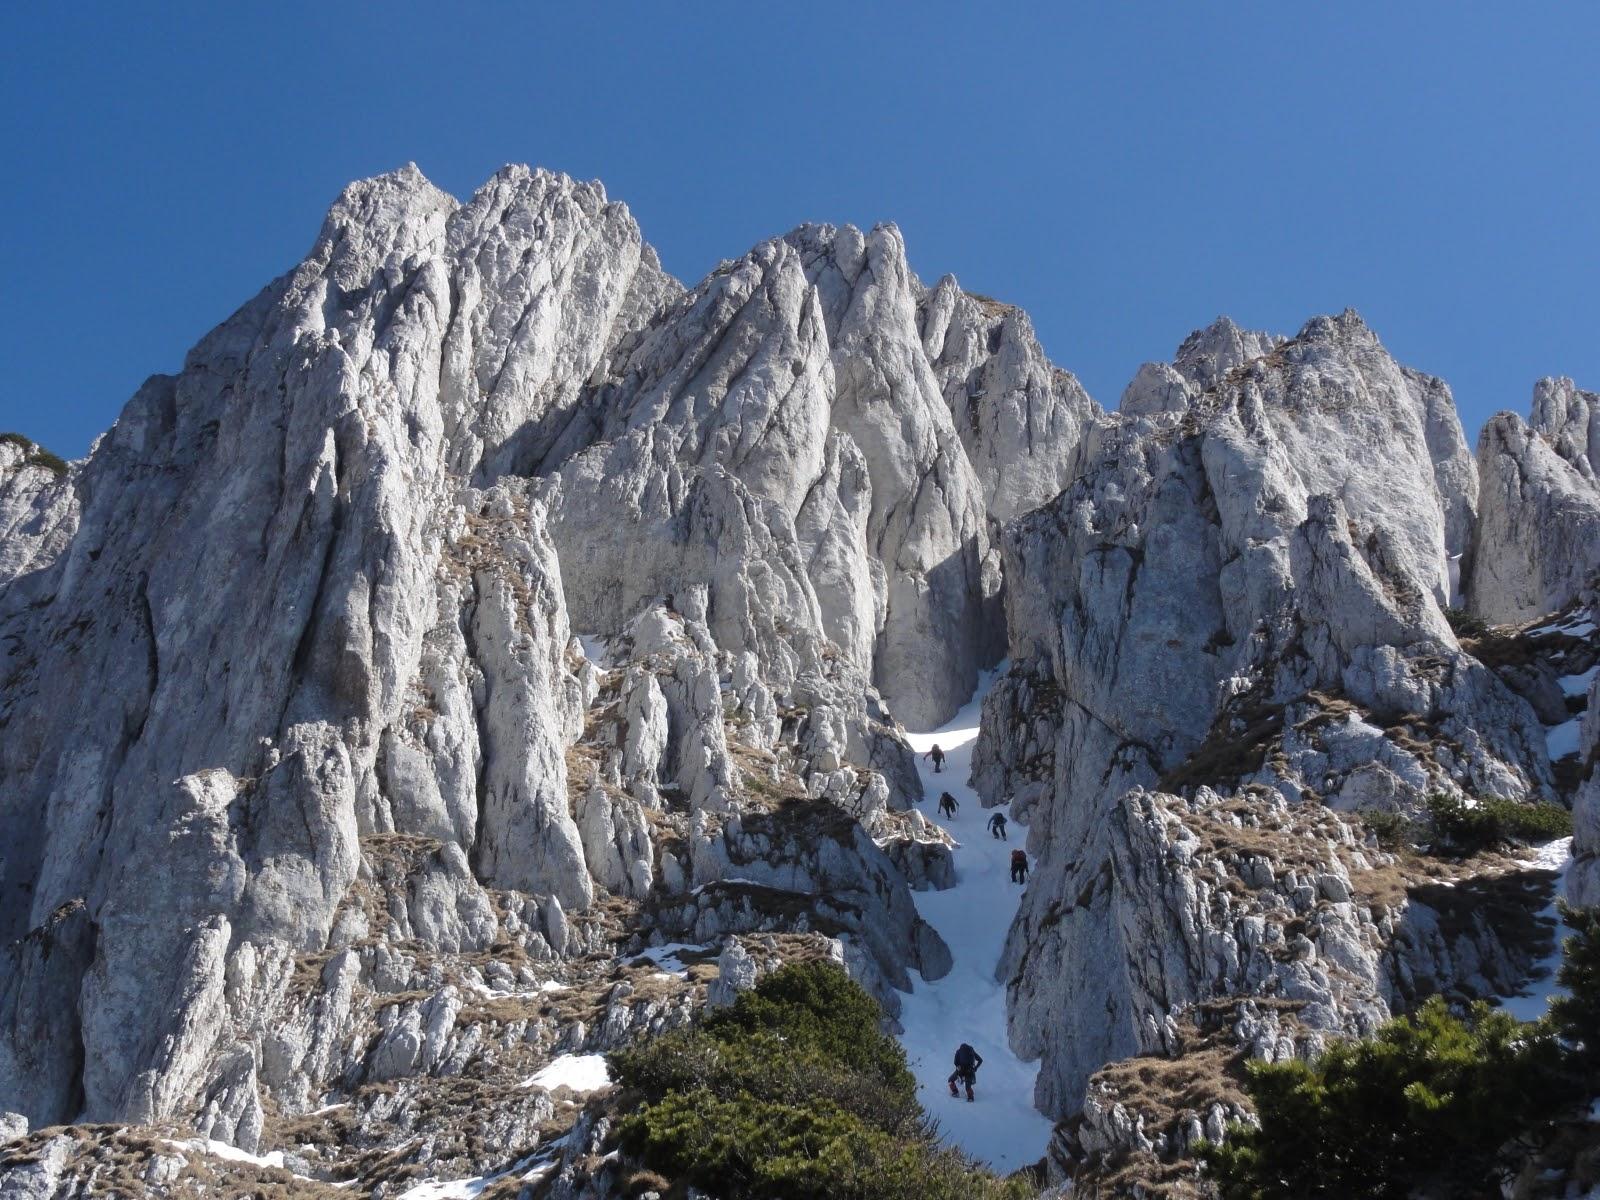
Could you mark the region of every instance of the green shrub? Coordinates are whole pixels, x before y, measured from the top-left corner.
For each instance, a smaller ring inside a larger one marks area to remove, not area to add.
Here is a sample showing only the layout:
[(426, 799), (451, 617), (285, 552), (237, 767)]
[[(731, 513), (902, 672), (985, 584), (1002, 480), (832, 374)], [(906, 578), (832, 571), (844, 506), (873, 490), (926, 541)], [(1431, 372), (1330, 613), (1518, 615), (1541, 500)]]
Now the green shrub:
[(1557, 982), (1567, 991), (1550, 1000), (1550, 1019), (1572, 1049), (1574, 1057), (1581, 1070), (1592, 1078), (1595, 1068), (1600, 1065), (1600, 908), (1575, 909), (1562, 903), (1561, 916), (1571, 933), (1562, 946), (1562, 964), (1557, 973)]
[(615, 1079), (640, 1102), (621, 1127), (622, 1148), (647, 1168), (731, 1200), (768, 1200), (834, 1197), (851, 1200), (1010, 1200), (1032, 1194), (1023, 1184), (998, 1180), (953, 1152), (937, 1147), (900, 1045), (880, 1029), (882, 1014), (876, 1002), (834, 963), (791, 964), (767, 977), (728, 1008), (711, 1013), (691, 1030), (676, 1032), (610, 1056)]
[(1366, 827), (1373, 835), (1381, 848), (1393, 851), (1416, 843), (1418, 831), (1415, 823), (1400, 812), (1369, 808), (1358, 809), (1358, 815)]
[(25, 464), (44, 467), (58, 476), (66, 475), (68, 469), (68, 464), (57, 455), (43, 448), (24, 435), (13, 432), (0, 432), (0, 445), (14, 445), (23, 450)]
[(704, 1091), (671, 1094), (625, 1122), (625, 1139), (655, 1170), (726, 1196), (787, 1200), (999, 1200), (1029, 1194), (1020, 1184), (1009, 1184), (980, 1173), (955, 1155), (934, 1149), (924, 1141), (897, 1139), (858, 1116), (824, 1100), (785, 1105), (753, 1096), (726, 1099)]
[(1525, 803), (1499, 798), (1480, 798), (1472, 808), (1456, 797), (1435, 792), (1429, 799), (1428, 806), (1436, 835), (1436, 848), (1469, 855), (1514, 841), (1545, 841), (1572, 834), (1571, 813), (1559, 805), (1543, 802)]
[(1445, 613), (1447, 621), (1458, 638), (1479, 638), (1489, 631), (1489, 625), (1485, 620), (1461, 608), (1446, 608)]
[(1278, 1197), (1404, 1198), (1421, 1189), (1432, 1195), (1475, 1196), (1516, 1157), (1514, 1139), (1527, 1136), (1571, 1104), (1577, 1093), (1568, 1084), (1561, 1043), (1546, 1023), (1525, 1025), (1480, 1003), (1465, 1018), (1453, 1015), (1437, 996), (1410, 1017), (1388, 1022), (1372, 1039), (1337, 1043), (1313, 1063), (1250, 1064), (1247, 1086), (1261, 1124), (1257, 1129), (1235, 1126), (1226, 1145), (1202, 1147), (1201, 1158), (1225, 1200), (1266, 1200)]
[(64, 476), (68, 470), (68, 464), (57, 455), (49, 451), (37, 447), (27, 460), (30, 464), (43, 467), (51, 471), (58, 476)]

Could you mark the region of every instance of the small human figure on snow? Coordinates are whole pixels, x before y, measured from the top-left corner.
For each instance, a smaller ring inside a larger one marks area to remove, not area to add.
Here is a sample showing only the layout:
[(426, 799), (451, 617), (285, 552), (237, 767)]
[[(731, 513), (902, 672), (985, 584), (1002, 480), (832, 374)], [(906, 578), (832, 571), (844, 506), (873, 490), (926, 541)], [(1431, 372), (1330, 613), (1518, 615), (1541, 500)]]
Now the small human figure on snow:
[(991, 817), (988, 823), (988, 827), (994, 838), (1001, 840), (1007, 840), (1006, 829), (1006, 818), (1003, 813), (997, 811)]
[(941, 815), (952, 819), (959, 809), (959, 805), (955, 798), (948, 792), (942, 792), (938, 801), (938, 809)]
[(931, 758), (935, 773), (941, 773), (945, 759), (945, 755), (941, 747), (936, 742), (927, 753), (922, 756), (925, 761)]
[(976, 1071), (984, 1062), (971, 1045), (962, 1042), (955, 1054), (954, 1063), (956, 1069), (947, 1080), (951, 1097), (958, 1097), (958, 1082), (964, 1085), (966, 1098), (970, 1102), (975, 1101), (974, 1090)]
[(1012, 851), (1011, 858), (1011, 878), (1014, 883), (1025, 884), (1029, 866), (1027, 855), (1023, 849), (1018, 848)]

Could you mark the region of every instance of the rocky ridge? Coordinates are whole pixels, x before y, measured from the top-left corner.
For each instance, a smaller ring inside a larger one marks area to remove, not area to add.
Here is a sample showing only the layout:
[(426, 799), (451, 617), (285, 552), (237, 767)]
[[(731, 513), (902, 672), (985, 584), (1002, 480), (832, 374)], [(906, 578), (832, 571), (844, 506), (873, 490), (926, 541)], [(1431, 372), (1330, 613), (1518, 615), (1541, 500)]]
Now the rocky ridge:
[[(948, 718), (1003, 656), (974, 760), (974, 785), (1024, 824), (1037, 865), (997, 971), (1009, 983), (1011, 1044), (1042, 1064), (1035, 1099), (1059, 1126), (1055, 1168), (1089, 1175), (1133, 1155), (1157, 1177), (1240, 1109), (1234, 1078), (1241, 1058), (1307, 1054), (1438, 991), (1465, 996), (1514, 990), (1537, 953), (1526, 924), (1551, 882), (1504, 856), (1443, 868), (1377, 846), (1361, 814), (1421, 815), (1428, 795), (1576, 798), (1574, 891), (1594, 890), (1596, 725), (1567, 690), (1593, 663), (1585, 612), (1597, 406), (1569, 383), (1541, 384), (1531, 425), (1496, 417), (1472, 459), (1445, 384), (1397, 364), (1355, 313), (1314, 320), (1291, 339), (1217, 322), (1138, 374), (1110, 415), (1046, 358), (1021, 310), (912, 275), (898, 230), (803, 225), (683, 288), (601, 186), (512, 166), (460, 204), (410, 168), (347, 188), (307, 257), (196, 345), (179, 375), (148, 380), (88, 458), (61, 475), (18, 438), (0, 444), (0, 1111), (8, 1112), (0, 1195), (51, 1196), (115, 1185), (159, 1195), (348, 1184), (389, 1197), (432, 1175), (555, 1197), (619, 1195), (604, 1097), (533, 1083), (546, 1068), (676, 1026), (787, 957), (835, 956), (896, 1015), (899, 992), (949, 971), (954, 949), (917, 915), (910, 890), (956, 884), (958, 848), (914, 808), (922, 791), (903, 732)], [(1458, 637), (1447, 611), (1463, 606), (1517, 630)], [(1575, 720), (1583, 745), (1559, 757), (1557, 733)]]

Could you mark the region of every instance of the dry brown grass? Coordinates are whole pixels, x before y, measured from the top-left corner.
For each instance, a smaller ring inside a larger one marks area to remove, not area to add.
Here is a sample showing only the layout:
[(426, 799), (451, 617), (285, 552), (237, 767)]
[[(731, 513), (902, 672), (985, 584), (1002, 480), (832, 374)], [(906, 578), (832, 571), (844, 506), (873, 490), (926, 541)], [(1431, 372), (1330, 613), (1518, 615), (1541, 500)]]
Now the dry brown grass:
[[(75, 1142), (64, 1166), (63, 1175), (77, 1184), (71, 1194), (129, 1200), (153, 1195), (260, 1200), (332, 1200), (349, 1194), (331, 1185), (298, 1177), (286, 1170), (218, 1158), (179, 1144), (193, 1137), (193, 1132), (165, 1127), (105, 1125), (73, 1125), (40, 1129), (0, 1153), (0, 1166), (19, 1166), (39, 1159), (46, 1143), (63, 1134)], [(175, 1179), (157, 1190), (146, 1182), (146, 1171), (157, 1157), (180, 1158), (185, 1162)]]
[[(1176, 792), (1204, 785), (1228, 786), (1260, 770), (1270, 750), (1280, 742), (1283, 725), (1283, 708), (1255, 705), (1220, 715), (1205, 739), (1185, 760), (1162, 775), (1158, 785), (1161, 791)], [(1243, 720), (1244, 728), (1236, 733), (1232, 727), (1236, 720)]]

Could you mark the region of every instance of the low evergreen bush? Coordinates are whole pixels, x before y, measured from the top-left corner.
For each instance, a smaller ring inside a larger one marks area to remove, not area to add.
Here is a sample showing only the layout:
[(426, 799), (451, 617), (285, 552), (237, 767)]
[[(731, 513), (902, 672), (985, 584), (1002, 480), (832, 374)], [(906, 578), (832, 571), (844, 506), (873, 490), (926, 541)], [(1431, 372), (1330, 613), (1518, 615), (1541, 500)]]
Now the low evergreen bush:
[(1033, 1193), (1023, 1183), (998, 1179), (936, 1143), (933, 1129), (916, 1098), (916, 1085), (899, 1044), (880, 1029), (881, 1011), (875, 1001), (832, 962), (787, 965), (738, 997), (734, 1005), (709, 1014), (696, 1026), (611, 1055), (614, 1077), (638, 1104), (621, 1125), (622, 1147), (648, 1169), (731, 1200), (1020, 1200)]
[[(1541, 1152), (1561, 1163), (1564, 1137), (1592, 1128), (1587, 1118), (1600, 1067), (1600, 908), (1577, 910), (1562, 905), (1562, 917), (1571, 934), (1564, 942), (1557, 982), (1567, 991), (1552, 998), (1548, 1017), (1528, 1024), (1481, 1003), (1458, 1015), (1436, 996), (1411, 1016), (1388, 1022), (1370, 1039), (1337, 1043), (1314, 1062), (1252, 1063), (1245, 1083), (1260, 1125), (1231, 1127), (1226, 1144), (1199, 1147), (1200, 1159), (1223, 1200), (1290, 1200), (1296, 1198), (1500, 1197), (1503, 1183), (1521, 1171), (1539, 1168)], [(1591, 1144), (1593, 1136), (1580, 1132), (1578, 1148)]]
[(1437, 838), (1435, 847), (1468, 856), (1512, 841), (1541, 842), (1572, 834), (1571, 812), (1559, 805), (1545, 802), (1525, 803), (1499, 798), (1481, 798), (1471, 808), (1458, 798), (1440, 792), (1429, 797), (1428, 806)]
[(1485, 620), (1462, 608), (1446, 608), (1445, 613), (1447, 621), (1458, 638), (1477, 638), (1489, 631), (1489, 625)]
[(1396, 850), (1412, 845), (1416, 842), (1418, 833), (1417, 824), (1398, 811), (1370, 808), (1364, 808), (1357, 811), (1363, 823), (1372, 834), (1380, 847), (1386, 850)]
[(1201, 1156), (1224, 1200), (1264, 1200), (1294, 1197), (1338, 1197), (1401, 1200), (1416, 1193), (1467, 1197), (1483, 1194), (1489, 1181), (1520, 1158), (1515, 1143), (1555, 1116), (1575, 1098), (1556, 1033), (1546, 1022), (1527, 1025), (1482, 1003), (1458, 1017), (1436, 996), (1411, 1016), (1389, 1022), (1371, 1039), (1337, 1043), (1315, 1062), (1251, 1063), (1247, 1086), (1260, 1122), (1259, 1128), (1234, 1127), (1226, 1144), (1204, 1147)]
[(24, 462), (30, 465), (41, 466), (59, 476), (65, 475), (69, 469), (67, 463), (57, 455), (40, 446), (24, 435), (13, 432), (0, 432), (0, 445), (15, 445), (25, 453)]
[(1576, 909), (1562, 903), (1560, 911), (1569, 934), (1562, 947), (1562, 964), (1557, 973), (1557, 981), (1566, 992), (1551, 999), (1550, 1018), (1570, 1048), (1577, 1067), (1600, 1086), (1596, 1071), (1600, 1066), (1600, 908)]

